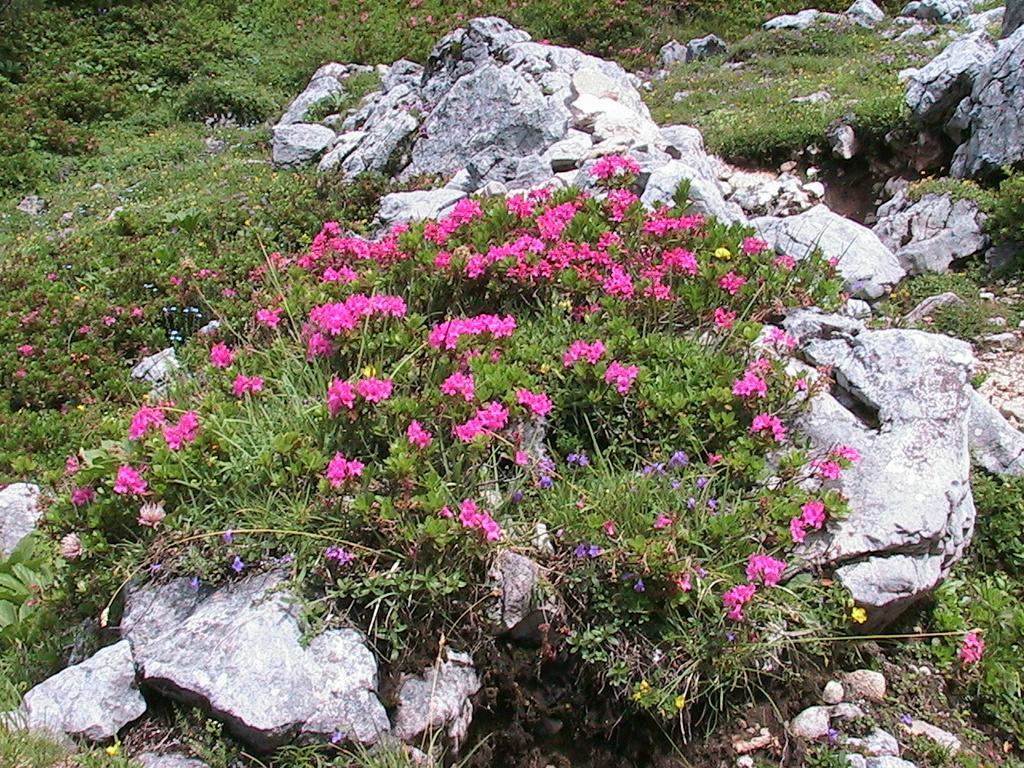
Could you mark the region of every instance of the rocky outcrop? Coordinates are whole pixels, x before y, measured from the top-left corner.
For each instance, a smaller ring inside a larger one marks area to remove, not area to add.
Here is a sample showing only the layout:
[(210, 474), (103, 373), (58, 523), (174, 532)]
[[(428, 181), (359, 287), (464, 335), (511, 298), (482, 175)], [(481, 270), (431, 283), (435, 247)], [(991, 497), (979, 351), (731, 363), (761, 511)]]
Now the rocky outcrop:
[[(630, 150), (663, 150), (664, 142), (637, 90), (638, 80), (617, 65), (572, 49), (533, 42), (528, 34), (495, 17), (477, 18), (438, 41), (424, 66), (401, 60), (385, 70), (380, 89), (364, 98), (362, 104), (342, 121), (339, 132), (319, 124), (306, 141), (307, 123), (281, 121), (275, 128), (275, 163), (305, 162), (325, 151), (319, 167), (351, 177), (366, 171), (384, 172), (405, 179), (425, 174), (449, 178), (463, 172), (462, 191), (470, 193), (494, 181), (512, 187), (514, 182), (535, 185), (582, 164), (588, 157)], [(315, 75), (306, 91), (290, 106), (285, 118), (292, 121), (310, 99), (326, 98), (338, 89), (328, 77)], [(695, 57), (711, 51), (717, 42), (706, 38), (687, 47)], [(293, 133), (304, 137), (301, 143), (293, 141)]]
[(909, 77), (906, 102), (914, 116), (922, 123), (943, 124), (952, 114), (961, 100), (969, 94), (978, 75), (996, 52), (995, 44), (986, 31), (979, 31), (956, 39), (924, 67), (912, 73)]
[(146, 685), (176, 700), (207, 707), (213, 716), (225, 722), (234, 735), (256, 750), (269, 750), (297, 736), (324, 740), (341, 731), (351, 740), (372, 745), (390, 729), (387, 715), (377, 696), (377, 661), (359, 633), (351, 629), (327, 630), (305, 644), (296, 600), (284, 587), (285, 575), (273, 572), (246, 578), (209, 594), (190, 594), (191, 586), (183, 579), (138, 590), (129, 597), (121, 627)]
[(1009, 37), (999, 42), (996, 53), (977, 76), (970, 94), (957, 108), (947, 127), (956, 135), (968, 137), (955, 153), (951, 167), (951, 174), (958, 177), (984, 178), (998, 176), (1004, 166), (1014, 166), (1024, 161), (1024, 67), (1020, 66), (1024, 58), (1024, 28), (1020, 28)]
[(818, 393), (797, 425), (814, 446), (824, 449), (839, 444), (855, 447), (862, 458), (835, 481), (824, 481), (849, 499), (849, 515), (828, 525), (824, 534), (807, 540), (802, 553), (810, 562), (831, 568), (859, 606), (866, 608), (870, 627), (883, 625), (936, 587), (962, 555), (974, 529), (975, 510), (969, 482), (970, 465), (969, 434), (973, 356), (968, 344), (948, 337), (909, 330), (869, 330), (858, 321), (801, 310), (786, 318), (786, 329), (800, 338), (800, 356), (813, 366), (831, 366), (835, 380), (834, 391)]
[(852, 296), (868, 299), (877, 299), (883, 295), (904, 276), (905, 272), (891, 251), (869, 229), (836, 214), (822, 203), (799, 215), (785, 218), (765, 217), (753, 219), (750, 223), (773, 247), (798, 259), (804, 258), (818, 247), (827, 258), (837, 259), (837, 266)]
[(14, 716), (14, 722), (22, 721), (28, 729), (52, 733), (60, 737), (68, 736), (103, 741), (113, 738), (122, 727), (142, 716), (146, 710), (146, 703), (136, 685), (136, 672), (128, 642), (122, 641), (103, 649), (82, 663), (69, 667), (31, 689), (25, 694), (21, 708)]
[(205, 762), (174, 753), (157, 753), (150, 752), (137, 755), (134, 759), (143, 766), (141, 768), (209, 768)]
[(727, 47), (724, 41), (713, 33), (704, 37), (692, 39), (684, 45), (675, 40), (671, 40), (660, 49), (659, 58), (662, 67), (667, 68), (677, 64), (700, 60), (718, 55), (724, 55), (727, 51)]
[(23, 539), (34, 531), (37, 523), (42, 514), (42, 507), (40, 503), (40, 490), (37, 485), (25, 483), (14, 483), (0, 489), (0, 558), (9, 556)]
[(274, 164), (280, 167), (287, 167), (303, 165), (319, 156), (335, 139), (335, 132), (326, 126), (300, 123), (276, 125), (273, 130), (272, 144), (272, 157)]
[(916, 201), (911, 200), (904, 189), (878, 209), (878, 221), (872, 230), (883, 244), (894, 252), (902, 268), (912, 275), (933, 272), (944, 272), (956, 261), (979, 255), (986, 250), (990, 240), (984, 232), (985, 216), (974, 201), (966, 199), (954, 200), (950, 194), (926, 194)]

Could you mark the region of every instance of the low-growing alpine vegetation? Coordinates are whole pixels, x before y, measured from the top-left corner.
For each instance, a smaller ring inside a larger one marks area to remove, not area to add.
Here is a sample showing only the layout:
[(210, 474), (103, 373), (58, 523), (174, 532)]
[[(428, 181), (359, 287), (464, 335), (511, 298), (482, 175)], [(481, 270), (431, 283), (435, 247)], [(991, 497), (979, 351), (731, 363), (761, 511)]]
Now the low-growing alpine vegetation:
[(121, 423), (119, 438), (69, 454), (61, 492), (50, 513), (51, 532), (60, 543), (66, 595), (104, 616), (126, 580), (187, 574), (197, 586), (283, 565), (305, 576), (312, 612), (326, 621), (344, 611), (361, 619), (386, 658), (398, 659), (410, 638), (438, 632), (470, 642), (483, 617), (487, 565), (501, 546), (532, 552), (550, 562), (550, 586), (564, 603), (567, 643), (633, 702), (669, 718), (701, 708), (764, 674), (785, 676), (794, 658), (822, 651), (819, 640), (849, 631), (867, 617), (840, 590), (802, 563), (798, 546), (844, 512), (845, 500), (816, 481), (835, 477), (860, 457), (845, 445), (808, 453), (791, 425), (802, 398), (820, 384), (788, 371), (780, 354), (797, 341), (770, 322), (791, 306), (834, 304), (839, 295), (830, 263), (778, 256), (747, 231), (672, 207), (646, 212), (629, 188), (638, 167), (615, 156), (593, 166), (602, 195), (571, 191), (463, 201), (441, 220), (395, 227), (375, 240), (358, 239), (329, 221), (303, 253), (273, 253), (251, 273), (251, 319), (193, 339), (187, 347), (188, 376), (169, 394), (145, 398)]

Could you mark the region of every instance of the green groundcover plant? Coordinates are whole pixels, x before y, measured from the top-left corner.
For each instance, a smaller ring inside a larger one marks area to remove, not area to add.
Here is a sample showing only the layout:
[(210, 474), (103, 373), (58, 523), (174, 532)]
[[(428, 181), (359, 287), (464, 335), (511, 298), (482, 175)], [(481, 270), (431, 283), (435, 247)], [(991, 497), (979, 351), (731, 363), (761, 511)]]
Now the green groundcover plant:
[(597, 194), (571, 190), (461, 201), (442, 219), (394, 227), (373, 241), (350, 235), (330, 221), (302, 253), (272, 255), (251, 274), (252, 320), (195, 337), (183, 348), (189, 374), (167, 395), (149, 397), (116, 425), (121, 438), (69, 455), (62, 489), (47, 518), (62, 555), (58, 574), (66, 597), (103, 616), (128, 579), (188, 576), (196, 589), (271, 567), (290, 567), (306, 595), (314, 624), (349, 618), (391, 659), (430, 636), (471, 644), (488, 622), (487, 568), (500, 547), (531, 553), (545, 562), (551, 596), (564, 605), (564, 633), (570, 648), (639, 706), (670, 718), (707, 707), (719, 710), (728, 692), (792, 673), (802, 656), (823, 653), (826, 642), (867, 618), (842, 590), (801, 560), (799, 546), (845, 512), (845, 500), (828, 485), (860, 457), (841, 444), (808, 452), (790, 426), (803, 401), (827, 380), (788, 371), (783, 353), (797, 341), (771, 322), (793, 306), (833, 306), (840, 296), (834, 265), (814, 255), (800, 262), (775, 252), (745, 229), (687, 212), (682, 189), (676, 206), (646, 211), (631, 189), (640, 170), (630, 158), (611, 156), (591, 168)]

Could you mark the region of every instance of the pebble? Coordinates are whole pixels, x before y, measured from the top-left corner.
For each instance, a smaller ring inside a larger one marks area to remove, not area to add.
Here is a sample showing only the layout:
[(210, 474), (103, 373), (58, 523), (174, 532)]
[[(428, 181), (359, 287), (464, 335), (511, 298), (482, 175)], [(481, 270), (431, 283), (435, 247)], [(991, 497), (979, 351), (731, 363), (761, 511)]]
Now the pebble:
[(815, 740), (827, 735), (830, 725), (829, 708), (822, 706), (811, 706), (800, 713), (790, 722), (789, 729), (794, 737), (809, 740)]
[(883, 674), (872, 670), (862, 669), (843, 674), (842, 681), (845, 691), (853, 698), (858, 698), (873, 702), (881, 702), (885, 700), (886, 686), (886, 681)]
[(980, 299), (987, 300), (995, 300), (995, 293), (988, 291), (980, 291), (978, 295)]
[(842, 703), (845, 693), (843, 686), (838, 681), (832, 680), (827, 683), (824, 688), (822, 694), (822, 700), (825, 704), (834, 705)]
[(846, 739), (846, 745), (865, 755), (873, 757), (892, 756), (898, 757), (900, 748), (897, 739), (889, 732), (876, 728), (864, 738), (850, 738)]
[(738, 758), (736, 762), (737, 768), (753, 768), (755, 764), (754, 759), (749, 755), (743, 755)]
[(857, 705), (852, 703), (845, 702), (830, 707), (830, 713), (831, 717), (847, 722), (852, 722), (865, 716), (863, 709)]

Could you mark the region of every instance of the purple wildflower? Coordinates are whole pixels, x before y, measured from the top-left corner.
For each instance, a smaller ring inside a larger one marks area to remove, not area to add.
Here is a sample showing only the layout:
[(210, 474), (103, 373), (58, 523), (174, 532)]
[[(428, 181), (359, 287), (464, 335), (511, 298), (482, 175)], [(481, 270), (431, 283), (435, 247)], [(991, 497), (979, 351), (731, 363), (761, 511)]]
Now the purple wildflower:
[(510, 499), (513, 504), (519, 504), (522, 500), (524, 496), (523, 491), (517, 489), (511, 494)]
[(675, 451), (670, 459), (669, 464), (671, 467), (676, 468), (685, 466), (688, 462), (688, 458), (685, 452), (681, 451)]
[(551, 477), (546, 476), (542, 476), (538, 482), (538, 486), (543, 489), (549, 489), (553, 487), (553, 481)]
[(193, 592), (198, 592), (200, 587), (200, 580), (198, 576), (193, 576), (190, 580), (190, 587)]
[(233, 560), (231, 567), (236, 573), (241, 573), (245, 567), (244, 563), (240, 557), (236, 555)]
[(222, 536), (223, 540), (226, 544), (231, 544), (234, 540), (234, 535), (233, 530), (229, 530), (225, 531)]
[(697, 489), (703, 490), (707, 485), (709, 481), (707, 477), (701, 477), (696, 481)]
[(638, 578), (633, 587), (635, 592), (641, 593), (645, 592), (645, 586), (644, 582), (642, 578)]
[(325, 559), (337, 561), (339, 565), (345, 565), (350, 562), (356, 557), (353, 554), (342, 548), (337, 546), (330, 546), (325, 551)]

